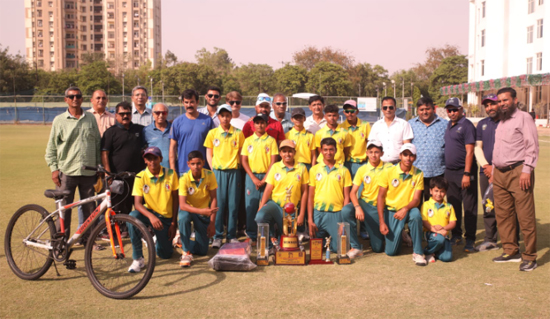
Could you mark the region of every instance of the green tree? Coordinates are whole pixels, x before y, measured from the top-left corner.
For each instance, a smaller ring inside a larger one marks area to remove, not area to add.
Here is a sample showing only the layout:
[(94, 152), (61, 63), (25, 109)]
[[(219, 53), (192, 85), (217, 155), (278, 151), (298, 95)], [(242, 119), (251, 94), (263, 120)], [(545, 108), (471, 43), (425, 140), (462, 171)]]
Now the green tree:
[(414, 75), (411, 80), (419, 88), (423, 95), (430, 96), (429, 90), (430, 84), (430, 78), (435, 71), (440, 65), (444, 59), (448, 57), (460, 55), (460, 51), (458, 47), (453, 45), (447, 44), (441, 47), (429, 47), (426, 51), (426, 60), (422, 63), (418, 63), (412, 70)]
[(210, 67), (220, 74), (226, 74), (230, 72), (233, 68), (234, 64), (228, 53), (225, 49), (214, 47), (214, 52), (211, 52), (203, 48), (197, 51), (195, 55), (196, 60), (199, 65), (206, 65)]
[(296, 65), (301, 66), (308, 70), (312, 70), (318, 62), (328, 62), (336, 64), (341, 66), (346, 69), (351, 69), (354, 64), (354, 57), (344, 51), (338, 49), (334, 49), (330, 47), (326, 47), (319, 49), (314, 46), (309, 46), (304, 49), (293, 54), (293, 61)]
[(376, 88), (383, 88), (382, 82), (388, 82), (388, 71), (379, 65), (372, 66), (371, 64), (365, 63), (356, 65), (348, 71), (350, 78), (352, 91), (352, 95), (361, 96), (368, 96), (372, 97), (377, 96)]
[(29, 66), (24, 57), (19, 54), (13, 55), (9, 54), (9, 47), (2, 49), (0, 44), (0, 94), (10, 95), (17, 94), (27, 94), (32, 95), (34, 86), (37, 82), (36, 76), (36, 72), (30, 72)]
[(121, 84), (118, 79), (113, 76), (108, 69), (108, 63), (103, 60), (98, 60), (83, 66), (78, 74), (77, 84), (84, 94), (91, 94), (98, 89), (106, 90), (107, 95), (120, 93), (122, 89)]
[(250, 63), (236, 68), (235, 68), (232, 73), (234, 75), (243, 95), (248, 96), (256, 95), (263, 92), (264, 93), (274, 91), (273, 77), (274, 73), (272, 66), (265, 64), (256, 64)]
[(297, 66), (286, 64), (285, 66), (275, 71), (273, 77), (275, 86), (274, 87), (275, 91), (289, 95), (294, 93), (303, 92), (305, 89), (305, 85), (307, 81), (307, 70), (301, 66)]
[(328, 62), (318, 62), (308, 75), (308, 80), (306, 84), (306, 89), (308, 92), (315, 93), (326, 96), (341, 96), (350, 95), (352, 83), (349, 79), (349, 76), (345, 69), (340, 65)]
[(429, 80), (430, 85), (429, 88), (429, 93), (436, 105), (442, 105), (445, 101), (445, 96), (440, 95), (440, 88), (444, 86), (460, 84), (461, 83), (467, 82), (468, 66), (468, 61), (464, 55), (457, 56), (453, 56), (445, 58), (437, 69), (434, 71)]
[(169, 50), (167, 50), (167, 51), (164, 58), (166, 67), (167, 66), (174, 66), (176, 63), (177, 65), (178, 60), (177, 56)]
[(78, 74), (76, 69), (70, 69), (66, 70), (62, 70), (51, 72), (49, 76), (49, 81), (47, 85), (39, 89), (37, 93), (39, 95), (63, 95), (66, 89), (71, 86), (77, 85), (78, 78)]

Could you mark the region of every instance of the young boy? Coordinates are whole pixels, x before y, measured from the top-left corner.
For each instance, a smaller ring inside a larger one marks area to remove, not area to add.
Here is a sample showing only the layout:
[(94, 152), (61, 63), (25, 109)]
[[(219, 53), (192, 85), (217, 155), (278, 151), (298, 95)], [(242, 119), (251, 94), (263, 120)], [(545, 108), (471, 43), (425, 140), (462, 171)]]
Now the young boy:
[(238, 242), (236, 237), (237, 233), (237, 223), (238, 211), (241, 197), (239, 192), (242, 188), (242, 176), (240, 168), (240, 153), (245, 139), (241, 130), (234, 127), (230, 124), (232, 117), (232, 110), (229, 105), (224, 104), (217, 110), (217, 118), (220, 125), (208, 133), (204, 145), (207, 149), (207, 161), (212, 168), (218, 184), (217, 197), (217, 201), (219, 209), (216, 216), (215, 225), (216, 233), (212, 244), (212, 248), (220, 248), (222, 243), (226, 213), (228, 213), (228, 224), (226, 238), (226, 242)]
[(450, 262), (452, 259), (452, 246), (448, 236), (450, 232), (456, 225), (456, 217), (453, 206), (445, 202), (444, 198), (447, 192), (448, 187), (448, 183), (444, 177), (436, 177), (431, 179), (430, 184), (430, 191), (431, 197), (429, 201), (425, 202), (422, 207), (422, 220), (425, 232), (426, 239), (428, 243), (424, 250), (428, 262), (433, 263), (438, 259), (444, 262)]
[(291, 120), (294, 126), (291, 130), (286, 133), (285, 138), (292, 141), (295, 146), (295, 155), (294, 157), (296, 161), (305, 165), (308, 171), (316, 164), (316, 148), (313, 134), (309, 132), (304, 128), (305, 114), (304, 110), (300, 108), (293, 108), (291, 115)]
[[(179, 198), (180, 210), (178, 216), (178, 222), (183, 253), (180, 262), (180, 267), (190, 267), (193, 259), (193, 254), (202, 255), (206, 255), (208, 250), (208, 238), (215, 234), (215, 227), (216, 214), (218, 210), (216, 193), (217, 185), (216, 179), (211, 170), (203, 169), (204, 163), (204, 157), (200, 151), (191, 151), (188, 155), (188, 160), (187, 165), (191, 169), (180, 178), (179, 193)], [(191, 222), (193, 222), (195, 234), (195, 241), (190, 241), (191, 231)]]
[(359, 168), (367, 162), (367, 141), (370, 131), (370, 124), (361, 120), (357, 116), (359, 112), (357, 107), (357, 103), (353, 100), (348, 100), (344, 103), (343, 107), (346, 120), (341, 126), (348, 131), (351, 139), (351, 148), (349, 154), (346, 158), (345, 166), (348, 168), (353, 179)]
[(346, 158), (349, 156), (351, 147), (351, 137), (348, 131), (338, 124), (339, 114), (338, 106), (334, 105), (329, 105), (324, 108), (326, 122), (326, 126), (322, 127), (315, 135), (315, 140), (319, 155), (316, 162), (323, 163), (323, 155), (321, 151), (320, 144), (321, 140), (327, 137), (332, 137), (336, 142), (336, 153), (334, 158), (336, 163), (343, 165)]
[(410, 143), (406, 143), (401, 147), (399, 156), (400, 160), (397, 164), (385, 170), (378, 179), (379, 191), (377, 202), (377, 207), (380, 226), (379, 225), (380, 233), (385, 236), (385, 251), (387, 255), (392, 256), (397, 255), (402, 239), (401, 233), (408, 222), (413, 244), (413, 260), (417, 266), (426, 266), (426, 261), (423, 255), (422, 242), (422, 219), (418, 207), (423, 190), (423, 175), (422, 171), (412, 165), (416, 158), (416, 147)]
[(253, 119), (255, 132), (249, 137), (245, 141), (241, 151), (241, 160), (243, 167), (246, 172), (245, 185), (246, 227), (247, 236), (252, 240), (252, 244), (255, 245), (257, 234), (257, 225), (255, 221), (256, 214), (265, 188), (267, 174), (270, 170), (272, 165), (277, 161), (278, 150), (276, 140), (266, 133), (266, 129), (268, 121), (268, 116), (263, 113), (258, 113)]
[[(256, 218), (256, 223), (264, 222), (268, 223), (272, 234), (276, 223), (278, 227), (278, 237), (282, 234), (283, 228), (283, 208), (286, 203), (287, 189), (291, 190), (290, 202), (294, 204), (299, 210), (299, 214), (297, 218), (297, 224), (300, 226), (304, 224), (305, 212), (305, 204), (307, 199), (309, 175), (306, 166), (302, 163), (296, 162), (295, 157), (296, 152), (294, 142), (287, 139), (282, 142), (280, 146), (280, 155), (282, 160), (274, 164), (268, 174), (266, 180), (266, 185)], [(269, 240), (270, 254), (274, 254), (274, 252), (271, 241)]]
[[(147, 167), (136, 175), (132, 194), (134, 197), (134, 202), (135, 210), (129, 214), (138, 219), (147, 226), (151, 226), (157, 239), (156, 244), (156, 251), (158, 256), (163, 259), (168, 259), (172, 256), (173, 250), (170, 240), (175, 234), (177, 229), (176, 224), (176, 213), (178, 206), (177, 198), (178, 182), (177, 173), (171, 169), (163, 167), (160, 164), (163, 158), (160, 149), (156, 147), (150, 147), (145, 150), (143, 157)], [(142, 251), (142, 243), (140, 234), (134, 229), (133, 225), (128, 224), (129, 235), (133, 246), (133, 262), (127, 271), (134, 273), (138, 272), (145, 266)]]
[(337, 143), (333, 138), (327, 137), (320, 140), (320, 146), (322, 158), (317, 165), (313, 166), (309, 173), (308, 215), (310, 238), (323, 238), (331, 236), (330, 248), (332, 252), (337, 252), (337, 245), (338, 227), (337, 223), (342, 221), (341, 209), (349, 203), (349, 196), (352, 183), (349, 171), (344, 165), (336, 162), (335, 158)]
[[(380, 160), (383, 155), (383, 148), (381, 142), (374, 140), (368, 143), (366, 147), (368, 158), (368, 163), (359, 168), (353, 180), (353, 184), (350, 195), (351, 203), (345, 206), (342, 210), (343, 217), (350, 221), (350, 229), (356, 229), (356, 220), (362, 222), (370, 235), (370, 242), (372, 250), (377, 253), (382, 252), (384, 245), (384, 237), (380, 232), (380, 227), (377, 209), (377, 201), (379, 189), (378, 180), (383, 171), (393, 166), (391, 163), (385, 163)], [(350, 237), (351, 248), (350, 252), (358, 251), (358, 256), (362, 255), (359, 249), (360, 245), (358, 240), (357, 233), (352, 231)], [(360, 199), (358, 199), (358, 193), (362, 187)]]

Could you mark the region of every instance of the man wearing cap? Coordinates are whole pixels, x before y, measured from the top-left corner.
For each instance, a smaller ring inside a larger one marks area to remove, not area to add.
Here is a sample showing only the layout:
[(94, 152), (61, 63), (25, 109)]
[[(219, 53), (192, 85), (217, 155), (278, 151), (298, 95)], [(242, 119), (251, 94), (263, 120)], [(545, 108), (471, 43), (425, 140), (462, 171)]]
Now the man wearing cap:
[[(517, 99), (515, 90), (508, 87), (500, 89), (497, 93), (498, 101), (502, 114), (495, 133), (495, 141), (492, 160), (494, 165), (492, 180), (494, 188), (495, 212), (504, 253), (500, 256), (493, 259), (494, 262), (516, 262), (523, 261), (520, 265), (520, 271), (533, 271), (537, 266), (536, 259), (537, 255), (536, 238), (536, 221), (534, 195), (534, 172), (539, 156), (539, 146), (536, 126), (531, 116), (527, 113), (517, 109)], [(525, 245), (525, 251), (520, 255), (518, 243), (516, 218), (519, 222)]]
[(384, 156), (382, 157), (382, 161), (396, 164), (399, 160), (399, 151), (401, 146), (406, 143), (410, 143), (414, 136), (413, 132), (409, 123), (401, 118), (396, 117), (396, 100), (392, 97), (387, 96), (382, 99), (382, 112), (384, 117), (373, 124), (372, 128), (369, 135), (368, 140), (377, 140), (382, 143), (384, 151)]
[(214, 128), (219, 126), (219, 122), (217, 118), (217, 111), (218, 105), (221, 99), (221, 89), (216, 86), (211, 86), (207, 88), (207, 92), (205, 95), (206, 107), (198, 108), (198, 112), (206, 115), (211, 117), (213, 121), (213, 126)]
[(346, 159), (345, 165), (349, 170), (353, 179), (357, 171), (367, 160), (367, 140), (370, 133), (370, 124), (361, 120), (357, 116), (359, 112), (358, 110), (356, 101), (352, 100), (348, 100), (343, 104), (344, 113), (346, 117), (346, 121), (341, 126), (350, 133), (351, 141), (351, 148), (349, 154)]
[(283, 128), (285, 134), (293, 127), (293, 123), (291, 121), (291, 117), (287, 110), (287, 100), (284, 94), (280, 93), (276, 93), (273, 97), (272, 110), (270, 114), (270, 117), (280, 122)]
[[(178, 178), (176, 173), (171, 169), (164, 167), (160, 164), (163, 158), (161, 150), (156, 146), (146, 148), (143, 157), (147, 167), (136, 175), (132, 194), (134, 201), (135, 210), (130, 213), (130, 215), (140, 220), (144, 225), (152, 228), (156, 237), (156, 251), (158, 256), (163, 259), (168, 259), (172, 256), (173, 250), (171, 243), (170, 238), (174, 236), (177, 230), (177, 216), (175, 213), (178, 208), (178, 199), (177, 195), (178, 185)], [(128, 230), (133, 248), (133, 262), (129, 269), (131, 273), (139, 272), (144, 266), (141, 237), (138, 231), (135, 230), (132, 224), (128, 224)]]
[[(274, 119), (269, 117), (270, 111), (271, 111), (272, 99), (268, 94), (264, 93), (259, 93), (256, 103), (255, 108), (257, 114), (261, 113), (266, 115), (268, 118), (267, 124), (266, 133), (275, 139), (279, 143), (285, 139), (284, 132), (283, 128), (280, 122)], [(246, 138), (250, 137), (255, 131), (255, 127), (254, 123), (251, 118), (243, 127), (243, 133)]]
[(145, 106), (148, 100), (148, 96), (147, 89), (142, 86), (137, 86), (132, 89), (132, 98), (131, 96), (133, 106), (132, 107), (132, 120), (134, 124), (138, 124), (144, 126), (149, 125), (153, 120), (152, 116), (152, 112)]
[(457, 245), (462, 243), (462, 213), (464, 207), (464, 225), (466, 241), (464, 251), (469, 252), (474, 252), (474, 247), (477, 225), (477, 219), (478, 209), (477, 202), (478, 198), (477, 181), (477, 165), (474, 159), (474, 151), (476, 130), (473, 124), (464, 116), (462, 107), (458, 98), (454, 97), (447, 100), (445, 107), (450, 120), (447, 126), (444, 137), (445, 143), (445, 177), (449, 184), (447, 195), (448, 202), (452, 205), (455, 211), (457, 220), (456, 226), (452, 231), (451, 245)]
[(422, 97), (417, 101), (417, 105), (418, 116), (408, 121), (414, 134), (412, 142), (417, 149), (417, 158), (414, 163), (415, 167), (421, 169), (424, 174), (424, 193), (421, 202), (429, 200), (430, 196), (430, 179), (437, 177), (443, 177), (445, 172), (445, 145), (444, 136), (448, 121), (438, 116), (435, 112), (434, 104), (432, 99), (428, 97)]
[(286, 139), (291, 140), (294, 144), (296, 153), (294, 157), (296, 161), (304, 164), (308, 170), (314, 165), (316, 164), (316, 153), (315, 138), (313, 134), (304, 128), (305, 114), (304, 110), (301, 108), (293, 108), (291, 114), (291, 120), (295, 126), (285, 134)]
[(410, 143), (406, 143), (401, 146), (399, 155), (400, 161), (398, 164), (384, 170), (378, 179), (379, 191), (377, 201), (377, 205), (380, 233), (385, 236), (385, 251), (387, 255), (394, 256), (398, 253), (402, 238), (401, 234), (406, 223), (408, 223), (413, 246), (413, 260), (417, 266), (426, 266), (426, 261), (423, 254), (422, 241), (422, 219), (420, 211), (418, 207), (423, 190), (423, 172), (412, 165), (416, 158), (416, 147)]
[(304, 123), (305, 129), (315, 135), (317, 131), (326, 125), (326, 120), (323, 112), (325, 105), (323, 96), (315, 95), (309, 98), (308, 102), (309, 108), (313, 114), (307, 117)]
[[(154, 121), (149, 125), (145, 127), (143, 132), (145, 140), (148, 146), (153, 146), (157, 147), (161, 150), (162, 154), (169, 155), (170, 143), (169, 133), (172, 124), (167, 121), (169, 110), (165, 104), (161, 103), (158, 103), (153, 106), (153, 117)], [(170, 168), (168, 155), (162, 157), (161, 165), (166, 168)]]

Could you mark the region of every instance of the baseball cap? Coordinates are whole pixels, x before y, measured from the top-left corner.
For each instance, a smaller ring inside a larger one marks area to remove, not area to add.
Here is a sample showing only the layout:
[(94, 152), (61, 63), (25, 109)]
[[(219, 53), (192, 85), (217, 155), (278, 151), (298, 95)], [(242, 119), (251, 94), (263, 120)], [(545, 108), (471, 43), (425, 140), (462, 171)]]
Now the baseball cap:
[(449, 107), (450, 106), (458, 108), (460, 108), (462, 107), (459, 99), (455, 97), (448, 99), (445, 104), (445, 108)]
[(288, 139), (286, 139), (282, 141), (279, 147), (279, 149), (282, 149), (284, 147), (289, 147), (293, 149), (295, 149), (295, 145), (293, 141)]
[(262, 113), (259, 113), (254, 116), (253, 121), (254, 123), (257, 120), (261, 119), (265, 121), (267, 124), (268, 120), (268, 116), (267, 115)]
[(257, 98), (256, 104), (255, 104), (256, 106), (261, 104), (264, 103), (268, 103), (271, 107), (272, 103), (272, 99), (268, 94), (264, 93), (260, 93)]
[(222, 104), (218, 109), (216, 113), (216, 114), (220, 114), (222, 110), (229, 111), (227, 112), (232, 113), (232, 111), (231, 107), (227, 104)]
[(370, 146), (375, 146), (381, 149), (383, 148), (381, 142), (377, 140), (369, 140), (367, 144), (367, 148), (368, 150)]
[(496, 95), (497, 94), (490, 94), (483, 96), (482, 103), (483, 104), (485, 104), (486, 101), (490, 101), (497, 102), (498, 100), (498, 99)]
[(162, 153), (160, 149), (158, 147), (152, 146), (154, 147), (148, 147), (145, 151), (143, 155), (143, 157), (144, 157), (149, 154), (159, 157), (162, 157)]
[(306, 117), (305, 112), (302, 108), (294, 108), (293, 110), (292, 108), (291, 114), (291, 118), (295, 117), (296, 116), (301, 116)]
[(415, 145), (411, 143), (406, 143), (402, 145), (400, 149), (400, 154), (404, 152), (405, 150), (409, 150), (414, 156), (415, 154), (416, 156), (417, 152)]
[(350, 99), (350, 100), (345, 101), (343, 105), (344, 110), (347, 107), (352, 107), (353, 109), (357, 109), (357, 105), (356, 101)]

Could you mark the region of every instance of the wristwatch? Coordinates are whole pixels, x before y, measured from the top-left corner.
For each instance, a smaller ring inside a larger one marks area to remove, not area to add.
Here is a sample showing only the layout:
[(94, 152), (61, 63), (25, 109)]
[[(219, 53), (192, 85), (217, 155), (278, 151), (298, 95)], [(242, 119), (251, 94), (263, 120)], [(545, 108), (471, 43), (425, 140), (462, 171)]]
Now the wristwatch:
[(471, 173), (469, 172), (464, 172), (463, 175), (466, 176), (471, 176)]

